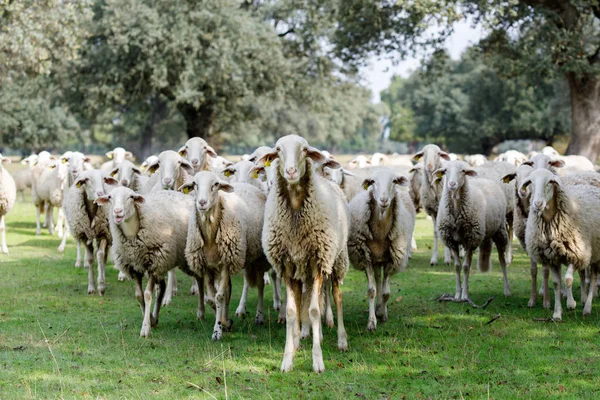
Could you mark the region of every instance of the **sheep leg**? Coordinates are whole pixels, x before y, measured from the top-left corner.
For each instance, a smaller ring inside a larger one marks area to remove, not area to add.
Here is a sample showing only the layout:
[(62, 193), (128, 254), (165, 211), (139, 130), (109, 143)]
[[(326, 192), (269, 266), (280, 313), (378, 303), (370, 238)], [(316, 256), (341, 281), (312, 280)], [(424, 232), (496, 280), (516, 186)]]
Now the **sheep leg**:
[(48, 230), (50, 235), (54, 235), (54, 219), (53, 221), (54, 214), (53, 209), (53, 205), (49, 204), (46, 210), (46, 219)]
[(66, 244), (68, 235), (67, 234), (63, 234), (61, 242), (57, 250), (60, 253), (64, 252), (65, 248), (66, 248)]
[(94, 258), (94, 252), (93, 243), (90, 239), (85, 245), (85, 255), (84, 264), (87, 269), (88, 267), (88, 294), (93, 294), (95, 291), (95, 282), (93, 266)]
[(135, 292), (136, 298), (139, 304), (141, 309), (142, 315), (144, 315), (145, 309), (145, 305), (143, 289), (142, 284), (142, 275), (137, 273), (134, 277), (135, 285)]
[(42, 211), (44, 214), (44, 222), (42, 223), (42, 227), (45, 228), (49, 227), (48, 226), (48, 213), (49, 203), (45, 201), (44, 201), (40, 207)]
[(513, 260), (513, 248), (512, 250), (513, 244), (514, 232), (512, 218), (511, 218), (509, 223), (507, 220), (507, 225), (508, 241), (506, 249), (506, 261), (507, 265), (511, 265)]
[(374, 273), (372, 266), (368, 265), (365, 269), (366, 274), (368, 283), (368, 291), (369, 311), (369, 315), (367, 327), (367, 331), (375, 331), (377, 324), (377, 320), (375, 312), (375, 307), (376, 287)]
[(538, 270), (537, 263), (532, 259), (530, 259), (530, 264), (531, 284), (531, 288), (530, 299), (528, 303), (528, 307), (534, 307), (536, 303), (537, 299), (537, 274)]
[(63, 208), (59, 206), (58, 211), (57, 223), (56, 228), (57, 235), (61, 240), (65, 233), (64, 228), (64, 218), (65, 220)]
[(219, 280), (219, 285), (216, 296), (215, 300), (216, 306), (216, 313), (217, 317), (215, 321), (215, 327), (214, 325), (212, 340), (219, 341), (222, 337), (224, 328), (229, 325), (229, 321), (226, 320), (226, 314), (225, 310), (227, 302), (226, 296), (227, 296), (226, 289), (227, 291), (226, 285), (227, 287), (229, 281), (227, 269), (223, 268), (221, 272), (221, 276)]
[(192, 281), (192, 285), (190, 289), (190, 295), (197, 295), (199, 290), (198, 283), (195, 279), (193, 280)]
[(43, 205), (40, 205), (36, 206), (36, 235), (41, 235), (40, 218), (41, 210), (43, 207)]
[(173, 269), (168, 272), (168, 281), (166, 291), (166, 293), (163, 300), (163, 306), (167, 306), (171, 303), (175, 290), (174, 291), (174, 286), (176, 283), (176, 273), (175, 269)]
[(466, 251), (465, 258), (463, 262), (463, 280), (462, 289), (461, 300), (469, 300), (469, 291), (468, 282), (469, 278), (472, 259), (473, 251), (470, 247)]
[(151, 318), (151, 327), (156, 327), (158, 323), (159, 314), (162, 303), (162, 300), (165, 294), (166, 290), (166, 284), (164, 279), (158, 280), (158, 289), (157, 298), (154, 304), (154, 309)]
[(276, 271), (272, 268), (270, 272), (272, 283), (273, 281), (273, 305), (274, 309), (278, 311), (279, 310), (281, 309), (281, 280), (277, 275)]
[(313, 282), (310, 300), (310, 304), (308, 310), (312, 327), (313, 339), (312, 357), (313, 359), (313, 370), (318, 373), (323, 372), (325, 369), (321, 345), (321, 324), (320, 295), (323, 283), (323, 277), (320, 272), (317, 272)]
[(455, 248), (451, 249), (453, 255), (455, 267), (455, 299), (458, 300), (461, 298), (461, 290), (462, 292), (461, 283), (461, 263), (458, 248)]
[(81, 244), (79, 240), (76, 240), (76, 248), (77, 252), (75, 264), (75, 267), (80, 268), (82, 265), (81, 248)]
[(208, 276), (206, 284), (206, 303), (208, 303), (215, 312), (216, 314), (216, 308), (215, 297), (216, 299), (215, 286), (214, 277), (210, 276)]
[(248, 272), (246, 268), (245, 267), (242, 271), (243, 277), (243, 287), (239, 305), (238, 306), (235, 313), (237, 317), (244, 317), (246, 313), (246, 308), (247, 296), (249, 288), (248, 280), (247, 276)]
[[(256, 325), (264, 325), (264, 291), (265, 281), (260, 276), (257, 280), (257, 287), (258, 293), (257, 308), (255, 320)], [(263, 276), (264, 278), (264, 273)]]
[(504, 291), (504, 295), (507, 297), (511, 296), (511, 292), (507, 271), (507, 263), (505, 257), (506, 248), (501, 248), (504, 246), (500, 246), (497, 244), (499, 262), (501, 266), (503, 274)]
[(566, 271), (565, 276), (565, 283), (567, 298), (567, 309), (572, 310), (576, 308), (576, 302), (573, 297), (572, 288), (573, 280), (574, 264), (569, 264)]
[(550, 268), (552, 274), (552, 278), (554, 289), (554, 295), (555, 299), (553, 319), (557, 321), (562, 320), (562, 316), (561, 293), (561, 265), (552, 265)]
[(264, 285), (271, 285), (271, 280), (268, 271), (266, 272), (264, 272), (263, 277)]
[(417, 243), (415, 238), (414, 231), (411, 237), (411, 245), (410, 247), (411, 251), (411, 256), (413, 252), (417, 250), (418, 250)]
[(437, 265), (438, 259), (438, 234), (436, 222), (436, 216), (432, 215), (431, 216), (434, 228), (434, 237), (432, 256), (430, 261), (430, 265), (433, 266), (433, 265)]
[(348, 345), (347, 334), (345, 328), (343, 317), (343, 301), (342, 292), (340, 286), (340, 281), (334, 277), (332, 277), (332, 290), (333, 296), (336, 306), (337, 317), (338, 333), (338, 349), (341, 351), (348, 351)]
[(597, 266), (592, 266), (590, 270), (590, 274), (589, 291), (583, 310), (583, 316), (587, 316), (591, 314), (592, 303), (594, 295), (594, 288), (597, 287), (597, 277), (598, 279), (597, 270)]
[(329, 328), (334, 328), (334, 320), (332, 308), (331, 296), (332, 290), (332, 286), (331, 277), (324, 280), (323, 289), (324, 300), (325, 312), (325, 322)]
[(383, 272), (384, 276), (384, 279), (382, 293), (382, 300), (383, 300), (381, 308), (382, 310), (381, 321), (385, 323), (388, 319), (388, 314), (387, 303), (389, 299), (391, 290), (390, 286), (391, 284), (391, 275), (384, 270)]
[(309, 307), (311, 303), (312, 289), (311, 283), (305, 282), (302, 288), (302, 298), (301, 303), (303, 306), (300, 310), (301, 330), (301, 334), (300, 336), (301, 340), (310, 337), (311, 327), (312, 325), (309, 313)]
[(382, 286), (382, 269), (378, 265), (373, 268), (374, 272), (376, 285), (376, 317), (381, 318), (383, 314), (381, 309), (383, 301), (382, 293), (383, 291)]
[(549, 281), (550, 269), (548, 265), (542, 265), (543, 279), (543, 283), (541, 291), (542, 291), (543, 299), (543, 308), (548, 309), (550, 308), (550, 302)]
[(588, 287), (591, 273), (591, 271), (589, 267), (582, 270), (580, 270), (579, 273), (581, 284), (581, 304), (585, 304), (587, 300)]
[(283, 305), (280, 308), (278, 318), (278, 323), (282, 324), (286, 324), (286, 307), (288, 306), (283, 306), (287, 304), (287, 288), (285, 293), (283, 293), (281, 304)]
[(292, 370), (294, 354), (299, 345), (299, 337), (298, 333), (299, 329), (299, 324), (298, 313), (301, 303), (297, 297), (301, 298), (302, 282), (286, 278), (286, 341), (284, 351), (284, 355), (281, 367), (281, 372), (288, 372)]
[(156, 278), (150, 275), (144, 292), (144, 300), (145, 304), (143, 322), (140, 334), (141, 337), (147, 337), (150, 335), (151, 327), (151, 317), (152, 295), (153, 295)]
[(204, 320), (205, 311), (204, 292), (204, 278), (199, 276), (197, 276), (193, 278), (193, 280), (196, 284), (198, 290), (196, 294), (198, 298), (197, 319), (200, 320)]
[(4, 215), (0, 217), (0, 232), (2, 243), (2, 251), (5, 255), (9, 253), (6, 240), (6, 232), (5, 217)]
[(451, 251), (448, 247), (444, 246), (444, 261), (445, 265), (450, 266), (452, 263), (452, 255)]
[(104, 295), (106, 287), (105, 286), (105, 276), (107, 256), (107, 240), (104, 238), (100, 240), (97, 252), (98, 276), (98, 293), (102, 296)]

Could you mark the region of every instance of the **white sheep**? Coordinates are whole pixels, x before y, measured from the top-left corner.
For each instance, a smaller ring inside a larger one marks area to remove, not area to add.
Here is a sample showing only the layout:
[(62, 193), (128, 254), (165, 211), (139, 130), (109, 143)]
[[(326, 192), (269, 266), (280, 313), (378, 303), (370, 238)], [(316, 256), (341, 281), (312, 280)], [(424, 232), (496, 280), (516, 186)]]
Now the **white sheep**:
[(409, 182), (410, 180), (409, 192), (415, 208), (416, 212), (419, 213), (422, 207), (420, 197), (421, 188), (423, 180), (423, 163), (419, 162), (412, 167), (409, 171)]
[[(146, 195), (137, 194), (127, 187), (116, 187), (110, 194), (97, 198), (96, 203), (105, 207), (110, 205), (109, 218), (113, 248), (112, 254), (116, 264), (135, 280), (136, 296), (144, 315), (140, 336), (148, 337), (152, 327), (157, 326), (160, 309), (166, 292), (166, 284), (164, 278), (168, 271), (178, 267), (196, 279), (202, 279), (188, 269), (185, 252), (187, 229), (193, 205), (193, 198), (175, 191), (160, 191)], [(204, 298), (203, 293), (199, 297), (197, 315), (200, 320), (204, 316)], [(158, 292), (153, 312), (151, 313), (153, 291), (158, 284)], [(145, 274), (149, 277), (146, 288), (142, 292), (142, 279)]]
[[(195, 209), (190, 218), (185, 253), (189, 268), (205, 280), (208, 298), (214, 299), (216, 308), (216, 317), (212, 336), (212, 340), (220, 340), (224, 331), (231, 328), (228, 311), (231, 294), (231, 277), (244, 269), (244, 277), (250, 285), (258, 287), (258, 302), (255, 323), (264, 324), (263, 297), (264, 284), (263, 275), (270, 267), (263, 253), (260, 240), (263, 222), (263, 213), (266, 197), (263, 191), (246, 183), (228, 183), (219, 179), (213, 172), (202, 171), (196, 174), (192, 182), (182, 186), (180, 190), (195, 193)], [(245, 298), (240, 304), (245, 314)]]
[[(505, 221), (506, 205), (506, 199), (499, 181), (495, 182), (487, 179), (477, 178), (477, 172), (464, 161), (450, 161), (446, 166), (435, 171), (436, 180), (445, 176), (437, 221), (437, 228), (443, 242), (450, 248), (455, 262), (456, 284), (455, 299), (469, 300), (469, 288), (468, 284), (473, 252), (479, 248), (478, 267), (480, 271), (487, 272), (490, 267), (490, 258), (492, 250), (492, 242), (496, 245), (504, 279), (504, 296), (510, 296), (510, 288), (507, 275), (505, 253), (508, 240)], [(459, 245), (465, 249), (465, 257), (462, 267), (464, 275), (461, 287), (461, 266), (459, 254)]]
[(484, 155), (480, 154), (477, 154), (473, 155), (466, 155), (463, 160), (473, 167), (477, 167), (483, 165), (488, 161), (486, 157)]
[(195, 137), (188, 140), (179, 150), (179, 154), (190, 162), (193, 168), (195, 174), (200, 171), (207, 171), (212, 170), (212, 159), (218, 157), (214, 149), (210, 146), (207, 143), (203, 138)]
[(365, 179), (363, 185), (366, 190), (357, 195), (349, 204), (351, 221), (348, 242), (348, 249), (350, 260), (355, 268), (365, 272), (368, 280), (369, 314), (367, 330), (372, 331), (376, 329), (377, 315), (384, 323), (388, 318), (387, 302), (390, 296), (390, 282), (393, 275), (404, 269), (408, 261), (416, 214), (413, 203), (407, 190), (401, 190), (400, 186), (408, 186), (409, 182), (406, 177), (397, 175), (388, 169), (381, 169), (373, 172), (370, 178)]
[[(436, 265), (438, 261), (438, 234), (436, 221), (442, 189), (442, 185), (434, 182), (435, 178), (433, 172), (441, 168), (444, 161), (450, 161), (450, 156), (436, 145), (430, 144), (424, 147), (420, 152), (416, 153), (413, 159), (416, 163), (422, 160), (423, 164), (423, 170), (421, 187), (420, 192), (420, 199), (421, 205), (432, 219), (434, 228), (434, 243), (430, 265)], [(444, 263), (451, 264), (451, 255), (449, 251), (445, 251)]]
[(36, 187), (36, 194), (35, 203), (38, 207), (37, 211), (38, 215), (36, 234), (40, 234), (39, 219), (39, 213), (42, 209), (46, 208), (46, 220), (49, 232), (52, 236), (54, 233), (54, 222), (53, 211), (54, 207), (61, 208), (64, 196), (64, 192), (68, 186), (68, 168), (66, 164), (57, 160), (52, 160), (50, 164), (42, 172)]
[(107, 257), (112, 241), (108, 218), (107, 209), (99, 206), (95, 203), (96, 199), (110, 192), (118, 183), (114, 178), (105, 176), (100, 170), (87, 170), (78, 174), (73, 185), (66, 192), (63, 206), (72, 235), (78, 243), (83, 243), (85, 247), (84, 265), (88, 269), (88, 294), (93, 294), (96, 290), (94, 279), (94, 270), (93, 265), (95, 251), (98, 267), (98, 278), (97, 291), (102, 296), (105, 292), (105, 273)]
[(365, 168), (370, 166), (371, 165), (371, 161), (367, 159), (367, 157), (363, 155), (358, 155), (349, 162), (348, 163), (348, 169)]
[(144, 170), (144, 175), (147, 176), (153, 175), (148, 171), (148, 166), (158, 161), (158, 156), (154, 155), (150, 155), (152, 156), (147, 157), (145, 161), (142, 163), (140, 167), (143, 172)]
[(11, 163), (10, 158), (3, 157), (0, 153), (0, 223), (1, 249), (3, 253), (8, 254), (8, 249), (6, 239), (6, 230), (5, 217), (11, 210), (14, 205), (16, 198), (16, 186), (12, 177), (6, 169), (1, 165), (7, 163)]
[(331, 158), (327, 158), (325, 162), (321, 163), (314, 163), (315, 172), (326, 179), (330, 180), (341, 188), (348, 202), (350, 202), (361, 190), (362, 178), (357, 177), (354, 173), (343, 168), (339, 168), (339, 163)]
[(127, 159), (132, 161), (133, 155), (131, 152), (127, 151), (121, 147), (118, 147), (108, 152), (104, 155), (111, 160), (102, 164), (100, 168), (103, 172), (109, 173), (115, 168), (122, 162)]
[(551, 146), (545, 146), (540, 152), (541, 154), (552, 157), (560, 157), (560, 155), (557, 150), (556, 150)]
[(114, 177), (118, 181), (121, 186), (127, 187), (138, 193), (142, 192), (142, 191), (148, 180), (148, 177), (142, 175), (142, 171), (138, 168), (131, 162), (127, 160), (122, 161), (117, 168), (115, 168), (110, 172), (110, 176)]
[(17, 171), (13, 173), (13, 178), (15, 182), (16, 189), (19, 196), (21, 202), (25, 201), (24, 193), (27, 188), (31, 188), (33, 183), (33, 177), (32, 172), (30, 168), (26, 168)]
[(524, 154), (518, 151), (514, 150), (509, 150), (501, 154), (493, 160), (495, 161), (506, 162), (515, 166), (516, 167), (520, 165), (524, 162), (528, 160), (528, 157)]
[(310, 146), (305, 139), (296, 135), (289, 135), (279, 139), (272, 151), (261, 157), (257, 162), (269, 164), (277, 159), (277, 175), (267, 198), (262, 240), (264, 252), (271, 264), (285, 280), (287, 294), (286, 317), (286, 342), (281, 371), (288, 371), (292, 369), (294, 353), (299, 346), (300, 334), (299, 315), (303, 324), (312, 325), (313, 343), (313, 370), (320, 373), (325, 369), (321, 348), (321, 315), (320, 298), (324, 279), (331, 279), (338, 320), (338, 349), (347, 350), (347, 336), (343, 322), (342, 296), (340, 284), (348, 269), (347, 241), (349, 220), (347, 204), (340, 188), (313, 172), (312, 161), (322, 162), (326, 159), (318, 149)]
[(263, 182), (259, 174), (255, 174), (251, 172), (256, 165), (252, 162), (242, 160), (223, 169), (220, 173), (229, 183), (246, 183), (256, 187), (263, 192), (267, 192), (266, 182)]
[(211, 171), (218, 173), (222, 172), (224, 169), (234, 164), (230, 161), (221, 156), (217, 156), (216, 158), (212, 158), (211, 161)]
[[(545, 169), (539, 169), (532, 172), (522, 184), (520, 190), (525, 191), (531, 185), (531, 201), (526, 230), (526, 242), (528, 253), (538, 261), (550, 266), (555, 294), (554, 320), (562, 320), (561, 289), (561, 263), (568, 266), (565, 281), (567, 288), (571, 287), (573, 280), (573, 272), (583, 270), (589, 266), (591, 271), (591, 283), (583, 311), (583, 315), (589, 315), (591, 311), (593, 292), (600, 267), (600, 232), (597, 228), (600, 223), (600, 188), (590, 185), (577, 185), (569, 186), (563, 185), (561, 178)], [(567, 292), (568, 297), (567, 304), (568, 308), (575, 308), (576, 304), (569, 289)]]
[[(32, 168), (32, 177), (33, 181), (32, 186), (32, 201), (36, 209), (36, 235), (41, 235), (40, 222), (40, 214), (42, 213), (47, 214), (48, 204), (45, 200), (40, 198), (37, 194), (37, 188), (42, 182), (41, 177), (44, 172), (57, 158), (46, 151), (42, 151), (36, 156)], [(46, 228), (49, 221), (45, 218), (44, 220), (43, 227)]]

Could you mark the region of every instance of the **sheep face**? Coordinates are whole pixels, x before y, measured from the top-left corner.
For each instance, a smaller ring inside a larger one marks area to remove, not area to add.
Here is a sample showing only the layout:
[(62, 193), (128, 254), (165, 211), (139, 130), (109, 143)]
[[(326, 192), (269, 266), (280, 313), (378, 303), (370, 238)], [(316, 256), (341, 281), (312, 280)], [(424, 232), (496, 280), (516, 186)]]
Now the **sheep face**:
[(83, 171), (79, 176), (74, 183), (75, 186), (85, 191), (87, 198), (93, 201), (111, 191), (118, 183), (113, 177), (104, 177), (100, 170), (90, 170), (88, 171)]
[(440, 180), (445, 176), (445, 188), (451, 192), (459, 191), (465, 184), (467, 177), (475, 177), (479, 174), (472, 169), (470, 165), (463, 161), (452, 161), (447, 163), (445, 167), (439, 169), (434, 172), (435, 177), (435, 181)]
[(398, 176), (391, 171), (382, 169), (375, 172), (368, 178), (363, 181), (363, 188), (369, 191), (371, 197), (381, 209), (387, 209), (395, 198), (396, 192), (396, 186), (408, 186), (409, 182), (407, 178), (403, 176)]
[(230, 181), (228, 182), (240, 182), (249, 183), (253, 177), (250, 171), (254, 168), (254, 163), (247, 161), (240, 161), (233, 165), (228, 166), (220, 172), (220, 173)]
[(130, 187), (135, 178), (133, 174), (141, 175), (141, 171), (132, 163), (126, 160), (117, 167), (110, 172), (111, 177), (117, 177), (117, 181), (121, 186)]
[(212, 158), (211, 161), (211, 170), (218, 173), (221, 172), (226, 168), (233, 165), (233, 163), (223, 157), (219, 156), (215, 157), (217, 158)]
[[(283, 137), (278, 140), (274, 149), (259, 159), (259, 163), (264, 163), (267, 168), (274, 159), (279, 159), (278, 170), (281, 175), (289, 184), (293, 185), (298, 184), (306, 172), (307, 168), (307, 159), (309, 158), (314, 161), (322, 163), (327, 161), (326, 157), (317, 149), (308, 145), (308, 142), (303, 138), (296, 135), (289, 135)], [(330, 159), (331, 166), (336, 165), (339, 167), (339, 163)]]
[(561, 155), (551, 146), (545, 146), (541, 151), (542, 154), (552, 157), (558, 157)]
[(79, 175), (84, 169), (84, 163), (88, 163), (91, 161), (90, 158), (79, 152), (67, 152), (60, 159), (62, 163), (68, 164), (68, 171), (70, 175), (71, 175), (73, 179), (77, 179)]
[(539, 169), (533, 171), (525, 181), (521, 185), (520, 190), (521, 192), (526, 191), (530, 186), (531, 198), (530, 207), (536, 214), (541, 215), (552, 201), (556, 194), (556, 190), (561, 187), (561, 182), (559, 178), (551, 172), (545, 169)]
[(99, 197), (94, 201), (99, 205), (104, 206), (110, 203), (112, 206), (112, 212), (110, 216), (116, 225), (120, 224), (137, 214), (135, 204), (139, 204), (144, 203), (145, 200), (143, 196), (136, 193), (130, 189), (125, 187), (116, 187), (110, 194)]
[(425, 173), (431, 177), (434, 171), (439, 170), (442, 166), (441, 159), (448, 161), (450, 161), (450, 157), (447, 153), (443, 151), (436, 145), (426, 145), (421, 151), (417, 153), (413, 156), (413, 160), (417, 162), (422, 159)]
[(159, 153), (158, 160), (154, 163), (148, 166), (148, 171), (154, 173), (158, 171), (160, 172), (160, 182), (163, 190), (172, 190), (177, 189), (175, 186), (184, 170), (190, 174), (193, 174), (194, 170), (191, 164), (179, 154), (173, 151), (170, 150)]
[(537, 154), (529, 160), (525, 161), (522, 165), (527, 165), (532, 167), (535, 169), (546, 169), (552, 172), (556, 172), (556, 168), (560, 168), (564, 167), (564, 161), (548, 156), (544, 154)]
[(365, 168), (371, 165), (371, 161), (370, 161), (363, 155), (359, 155), (353, 159), (348, 163), (348, 167), (352, 169), (359, 168)]
[(196, 194), (196, 209), (201, 213), (205, 213), (211, 210), (218, 203), (219, 193), (220, 190), (227, 192), (233, 192), (233, 188), (230, 184), (219, 179), (217, 175), (208, 171), (201, 171), (194, 176), (194, 181), (179, 188), (179, 190), (185, 193), (189, 193), (190, 190), (195, 190)]
[(217, 155), (213, 148), (207, 144), (205, 140), (197, 137), (188, 140), (184, 146), (179, 149), (179, 154), (191, 163), (191, 165), (196, 172), (203, 168), (209, 162), (208, 157), (216, 158)]
[(33, 154), (29, 156), (22, 160), (21, 159), (21, 164), (26, 165), (27, 165), (31, 168), (32, 166), (36, 164), (38, 156), (34, 154)]
[(112, 159), (116, 166), (117, 165), (118, 165), (126, 159), (132, 159), (133, 157), (132, 153), (120, 147), (118, 147), (113, 150), (108, 152), (105, 154), (107, 158)]
[(255, 163), (263, 156), (266, 154), (271, 152), (271, 148), (267, 146), (261, 146), (256, 149), (255, 149), (253, 153), (249, 156), (248, 161)]

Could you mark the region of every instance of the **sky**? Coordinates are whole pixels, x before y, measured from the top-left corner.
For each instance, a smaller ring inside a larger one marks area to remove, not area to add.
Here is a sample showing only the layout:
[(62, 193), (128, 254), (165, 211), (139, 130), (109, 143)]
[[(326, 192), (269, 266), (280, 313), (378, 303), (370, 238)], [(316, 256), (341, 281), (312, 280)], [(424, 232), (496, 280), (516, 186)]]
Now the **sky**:
[[(369, 66), (365, 67), (361, 70), (366, 86), (372, 90), (372, 101), (377, 104), (380, 100), (380, 92), (388, 87), (394, 75), (400, 75), (406, 77), (419, 66), (420, 59), (416, 58), (411, 58), (403, 61), (394, 66), (390, 60), (373, 58), (370, 62)], [(450, 54), (453, 59), (458, 59), (464, 50), (471, 45), (477, 43), (483, 35), (483, 30), (480, 26), (472, 28), (470, 22), (465, 21), (455, 24), (455, 31), (447, 40), (446, 46)]]

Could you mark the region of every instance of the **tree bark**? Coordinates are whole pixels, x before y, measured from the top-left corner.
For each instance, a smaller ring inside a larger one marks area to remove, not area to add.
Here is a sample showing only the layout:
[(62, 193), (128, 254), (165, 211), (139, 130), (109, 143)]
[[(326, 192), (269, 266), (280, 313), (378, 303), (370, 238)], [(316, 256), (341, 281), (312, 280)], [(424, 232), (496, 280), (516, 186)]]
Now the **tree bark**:
[(600, 77), (589, 74), (578, 76), (570, 72), (567, 76), (570, 91), (572, 112), (572, 129), (570, 142), (565, 154), (576, 155), (582, 155), (588, 158), (595, 163), (600, 153)]
[(188, 138), (197, 137), (208, 139), (212, 134), (216, 115), (213, 107), (209, 104), (204, 104), (197, 108), (189, 104), (178, 104), (178, 109), (182, 114), (185, 120), (186, 126), (186, 131)]
[(151, 105), (149, 117), (140, 135), (140, 139), (139, 156), (142, 161), (152, 154), (152, 143), (153, 139), (156, 135), (158, 124), (166, 118), (168, 114), (168, 106), (166, 100), (158, 96), (151, 100)]

